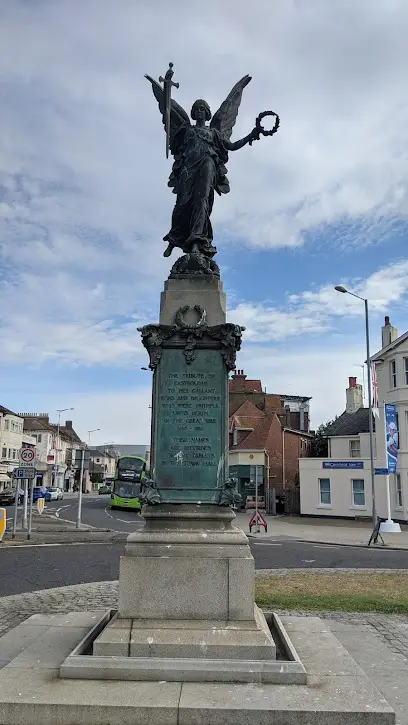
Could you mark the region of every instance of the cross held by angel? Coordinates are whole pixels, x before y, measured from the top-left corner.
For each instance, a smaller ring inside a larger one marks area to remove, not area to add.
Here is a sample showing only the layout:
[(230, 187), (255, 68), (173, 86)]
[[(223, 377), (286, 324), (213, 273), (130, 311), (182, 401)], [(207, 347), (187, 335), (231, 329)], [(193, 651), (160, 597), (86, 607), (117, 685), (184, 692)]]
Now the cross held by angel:
[[(237, 82), (213, 117), (208, 103), (201, 98), (194, 102), (191, 111), (191, 117), (195, 124), (191, 124), (188, 114), (171, 96), (171, 86), (179, 86), (171, 80), (173, 73), (171, 63), (162, 86), (150, 76), (144, 76), (150, 81), (154, 95), (158, 102), (166, 132), (168, 146), (174, 158), (174, 162), (168, 183), (177, 197), (172, 216), (171, 229), (164, 238), (168, 245), (163, 256), (170, 256), (174, 248), (178, 247), (185, 253), (199, 252), (209, 258), (214, 256), (216, 249), (213, 245), (213, 232), (210, 218), (213, 206), (215, 191), (220, 195), (230, 192), (230, 188), (225, 165), (228, 161), (228, 153), (239, 149), (259, 139), (261, 135), (271, 135), (276, 132), (279, 126), (279, 117), (273, 111), (267, 111), (259, 115), (255, 126), (247, 136), (235, 142), (230, 140), (237, 117), (243, 90), (252, 79), (248, 74)], [(265, 130), (261, 125), (261, 119), (267, 115), (275, 116), (275, 124), (272, 130)], [(210, 126), (205, 124), (211, 120)]]

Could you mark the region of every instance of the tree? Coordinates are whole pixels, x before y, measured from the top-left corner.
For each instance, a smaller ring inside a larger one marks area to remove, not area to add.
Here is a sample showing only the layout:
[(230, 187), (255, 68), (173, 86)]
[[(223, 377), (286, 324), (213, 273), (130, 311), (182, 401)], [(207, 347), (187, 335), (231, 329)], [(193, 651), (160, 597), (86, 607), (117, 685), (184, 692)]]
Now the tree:
[(328, 456), (328, 444), (327, 431), (329, 427), (337, 420), (337, 415), (334, 419), (320, 425), (317, 429), (312, 440), (311, 451), (311, 457), (318, 457), (320, 458)]
[(104, 478), (104, 474), (101, 472), (91, 472), (90, 474), (90, 478), (92, 483), (95, 484), (103, 483)]

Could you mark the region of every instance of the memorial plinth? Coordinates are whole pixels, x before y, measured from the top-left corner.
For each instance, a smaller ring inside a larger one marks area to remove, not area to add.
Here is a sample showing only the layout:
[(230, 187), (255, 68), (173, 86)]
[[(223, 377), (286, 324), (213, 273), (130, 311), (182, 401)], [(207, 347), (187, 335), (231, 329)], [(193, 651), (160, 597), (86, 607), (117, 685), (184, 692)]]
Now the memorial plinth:
[[(145, 656), (157, 661), (156, 677), (162, 677), (161, 658), (183, 660), (182, 670), (197, 670), (198, 664), (212, 660), (235, 661), (250, 679), (251, 663), (275, 660), (276, 648), (264, 616), (254, 603), (254, 563), (245, 533), (232, 525), (235, 515), (230, 505), (237, 500), (234, 481), (229, 481), (227, 433), (228, 409), (228, 373), (234, 366), (243, 328), (225, 322), (225, 298), (220, 280), (210, 275), (185, 276), (167, 281), (162, 295), (159, 323), (141, 328), (143, 341), (149, 353), (153, 377), (153, 412), (152, 479), (143, 489), (145, 528), (141, 531), (130, 535), (120, 564), (118, 613), (93, 644), (94, 656), (119, 655), (123, 653), (123, 629), (129, 633), (129, 656), (134, 659), (134, 671)], [(214, 682), (225, 677), (225, 667), (213, 667)]]

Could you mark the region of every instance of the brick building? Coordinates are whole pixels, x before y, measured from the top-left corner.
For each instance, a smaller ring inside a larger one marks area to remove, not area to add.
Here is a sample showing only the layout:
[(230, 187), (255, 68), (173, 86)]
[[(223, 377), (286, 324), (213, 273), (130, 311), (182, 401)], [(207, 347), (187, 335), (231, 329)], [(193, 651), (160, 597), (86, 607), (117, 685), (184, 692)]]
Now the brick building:
[(265, 489), (275, 489), (278, 495), (297, 486), (299, 481), (299, 458), (310, 456), (312, 435), (309, 424), (309, 405), (310, 397), (267, 393), (263, 388), (260, 380), (248, 380), (243, 370), (236, 370), (229, 382), (229, 465), (230, 475), (238, 478), (240, 492), (244, 500), (249, 495), (254, 495), (257, 478), (259, 495), (266, 495)]

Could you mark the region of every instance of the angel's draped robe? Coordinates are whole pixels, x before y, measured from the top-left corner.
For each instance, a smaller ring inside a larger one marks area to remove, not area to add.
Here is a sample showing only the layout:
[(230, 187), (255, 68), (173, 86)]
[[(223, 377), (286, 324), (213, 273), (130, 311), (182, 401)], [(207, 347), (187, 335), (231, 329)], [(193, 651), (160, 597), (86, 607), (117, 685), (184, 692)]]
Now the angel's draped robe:
[(164, 239), (174, 246), (179, 247), (186, 253), (192, 250), (195, 244), (202, 253), (212, 256), (215, 251), (212, 246), (213, 234), (210, 218), (214, 200), (214, 191), (219, 194), (228, 193), (230, 189), (225, 164), (228, 160), (228, 153), (221, 134), (215, 129), (208, 127), (199, 127), (184, 124), (176, 134), (172, 145), (177, 149), (175, 160), (168, 184), (177, 196), (172, 218), (172, 228)]

